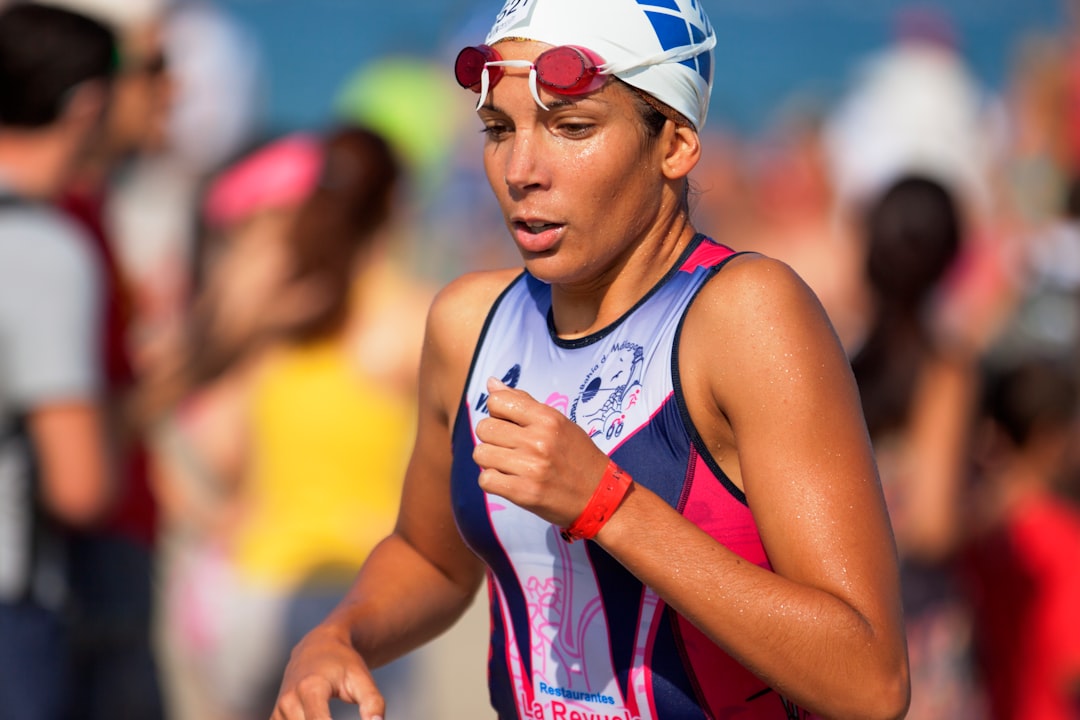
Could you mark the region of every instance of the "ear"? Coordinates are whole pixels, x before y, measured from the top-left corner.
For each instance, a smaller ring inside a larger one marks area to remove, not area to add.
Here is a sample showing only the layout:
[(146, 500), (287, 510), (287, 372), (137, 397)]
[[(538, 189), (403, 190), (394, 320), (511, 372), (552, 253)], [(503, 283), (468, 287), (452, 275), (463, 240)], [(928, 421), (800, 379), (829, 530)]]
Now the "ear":
[(65, 122), (69, 122), (81, 125), (94, 125), (103, 118), (110, 96), (110, 89), (108, 84), (101, 80), (88, 80), (80, 83), (70, 90), (62, 112), (62, 118)]
[(677, 124), (669, 119), (665, 124), (661, 134), (661, 143), (665, 150), (662, 167), (665, 177), (672, 180), (685, 178), (696, 165), (700, 159), (701, 151), (700, 139), (697, 131), (688, 126)]

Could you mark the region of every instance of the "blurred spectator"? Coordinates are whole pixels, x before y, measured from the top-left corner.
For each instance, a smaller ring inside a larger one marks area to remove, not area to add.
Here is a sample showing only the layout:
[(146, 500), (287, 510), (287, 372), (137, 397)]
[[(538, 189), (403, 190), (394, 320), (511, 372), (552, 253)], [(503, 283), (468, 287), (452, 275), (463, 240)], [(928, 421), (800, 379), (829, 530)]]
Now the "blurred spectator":
[(884, 191), (900, 174), (919, 173), (947, 181), (962, 206), (974, 205), (983, 209), (991, 199), (987, 178), (995, 149), (988, 125), (990, 98), (973, 76), (957, 46), (957, 39), (948, 18), (928, 7), (907, 9), (898, 18), (896, 43), (860, 64), (854, 85), (830, 115), (826, 130), (827, 147), (838, 194), (845, 203), (860, 204)]
[(118, 39), (118, 64), (114, 99), (106, 119), (106, 131), (92, 153), (82, 161), (61, 200), (64, 207), (87, 228), (104, 270), (107, 319), (99, 342), (106, 369), (111, 434), (118, 453), (116, 468), (120, 497), (115, 510), (101, 529), (80, 535), (72, 546), (73, 586), (78, 622), (75, 651), (78, 703), (74, 717), (92, 720), (121, 717), (137, 720), (154, 720), (164, 715), (152, 645), (152, 589), (156, 512), (149, 488), (145, 438), (132, 421), (127, 408), (137, 380), (129, 347), (133, 310), (131, 291), (106, 214), (117, 175), (131, 158), (145, 152), (156, 152), (164, 145), (173, 85), (160, 35), (166, 0), (40, 0), (41, 4), (66, 8), (92, 17), (109, 27)]
[(114, 179), (107, 215), (118, 255), (133, 290), (134, 325), (130, 337), (137, 366), (149, 365), (160, 341), (181, 322), (192, 291), (188, 269), (194, 261), (199, 233), (198, 206), (209, 177), (254, 144), (262, 128), (263, 64), (250, 32), (213, 0), (172, 0), (161, 20), (160, 36), (171, 80), (170, 106), (161, 147), (144, 146), (141, 152), (129, 157)]
[(163, 28), (163, 44), (175, 82), (174, 102), (168, 129), (168, 154), (194, 174), (203, 177), (219, 170), (243, 148), (250, 144), (261, 123), (262, 65), (261, 54), (249, 32), (213, 0), (172, 0)]
[[(345, 126), (318, 140), (303, 136), (287, 137), (260, 149), (223, 174), (210, 189), (206, 210), (211, 226), (228, 230), (210, 261), (191, 358), (179, 391), (166, 388), (168, 394), (186, 399), (170, 419), (162, 479), (162, 496), (180, 497), (209, 480), (219, 522), (210, 521), (208, 553), (188, 564), (190, 586), (176, 576), (168, 612), (196, 632), (176, 638), (201, 656), (204, 690), (213, 698), (211, 711), (229, 718), (267, 717), (290, 649), (339, 600), (365, 556), (393, 525), (414, 420), (410, 411), (429, 292), (409, 279), (393, 259), (399, 166), (387, 142), (368, 130)], [(415, 673), (408, 659), (380, 671), (395, 698), (396, 716), (406, 718), (420, 697), (409, 684)], [(214, 572), (215, 588), (199, 587), (205, 576)], [(202, 479), (189, 475), (194, 465), (207, 469)], [(202, 616), (188, 601), (201, 602)]]
[(181, 333), (166, 336), (142, 392), (142, 412), (155, 425), (155, 490), (162, 509), (160, 618), (161, 651), (169, 705), (175, 719), (209, 720), (228, 717), (214, 683), (215, 657), (222, 645), (223, 604), (231, 575), (225, 551), (247, 448), (249, 398), (253, 372), (262, 358), (266, 343), (282, 326), (264, 324), (265, 317), (297, 303), (274, 300), (288, 267), (286, 238), (299, 209), (317, 185), (323, 160), (319, 138), (297, 132), (264, 145), (221, 174), (210, 186), (204, 210), (207, 230), (196, 254), (195, 297)]
[(400, 219), (411, 227), (392, 250), (416, 274), (440, 285), (469, 270), (520, 265), (520, 257), (505, 241), (505, 227), (502, 217), (488, 200), (491, 191), (480, 163), (480, 125), (472, 108), (457, 102), (459, 87), (449, 71), (450, 58), (441, 63), (417, 57), (398, 55), (370, 61), (351, 74), (338, 92), (335, 102), (336, 115), (346, 121), (374, 129), (388, 140), (408, 169), (404, 181), (408, 186)]
[(969, 576), (976, 615), (978, 660), (989, 696), (991, 720), (1075, 720), (1080, 714), (1080, 575), (1076, 572), (1080, 551), (1080, 509), (1062, 498), (1060, 491), (1069, 446), (1077, 442), (1078, 389), (1074, 355), (1067, 362), (1034, 354), (993, 370), (987, 383), (983, 412), (985, 427), (981, 446), (980, 511), (978, 530), (968, 551)]
[(83, 16), (60, 9), (19, 4), (0, 12), (0, 495), (0, 707), (5, 718), (68, 719), (86, 698), (76, 694), (71, 665), (68, 582), (65, 551), (71, 529), (88, 527), (100, 520), (112, 496), (105, 414), (100, 402), (104, 388), (97, 334), (102, 312), (101, 267), (81, 229), (49, 205), (94, 144), (99, 143), (115, 70), (115, 38), (107, 28)]
[(1046, 222), (1057, 215), (1062, 204), (1066, 180), (1070, 171), (1069, 144), (1071, 131), (1068, 127), (1068, 56), (1061, 37), (1036, 35), (1024, 38), (1018, 47), (1011, 64), (1007, 99), (1007, 189), (1009, 199), (1024, 226), (1038, 230)]
[(1014, 297), (1010, 305), (1010, 314), (1000, 329), (990, 350), (994, 363), (1008, 365), (1032, 354), (1065, 358), (1080, 358), (1080, 176), (1070, 184), (1064, 203), (1053, 219), (1047, 218), (1041, 229), (1028, 231), (1012, 266)]
[(942, 333), (933, 320), (942, 300), (943, 279), (957, 257), (964, 231), (962, 213), (949, 189), (929, 178), (905, 176), (893, 183), (869, 209), (865, 221), (867, 279), (870, 287), (872, 320), (866, 339), (852, 360), (898, 546), (911, 672), (911, 703), (908, 716), (911, 720), (981, 718), (970, 658), (970, 614), (956, 580), (952, 560), (961, 538), (963, 498), (977, 395), (978, 355), (965, 343)]
[[(838, 199), (829, 164), (822, 120), (816, 112), (801, 107), (797, 112), (786, 117), (765, 135), (742, 149), (747, 188), (739, 206), (713, 194), (705, 197), (703, 203), (713, 211), (719, 239), (734, 248), (761, 252), (791, 265), (815, 292), (825, 309), (844, 347), (850, 352), (862, 342), (865, 332), (867, 299), (863, 280), (864, 248), (849, 216), (838, 211)], [(713, 162), (731, 162), (720, 156), (706, 162), (706, 169)], [(721, 204), (720, 212), (713, 206)]]

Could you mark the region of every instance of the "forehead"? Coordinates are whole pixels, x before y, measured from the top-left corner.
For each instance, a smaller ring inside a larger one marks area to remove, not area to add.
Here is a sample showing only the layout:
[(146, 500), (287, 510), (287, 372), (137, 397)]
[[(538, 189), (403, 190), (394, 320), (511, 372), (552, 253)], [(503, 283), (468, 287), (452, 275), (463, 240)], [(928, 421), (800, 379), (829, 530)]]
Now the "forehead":
[[(634, 104), (634, 93), (620, 82), (615, 82), (612, 75), (612, 81), (606, 82), (600, 89), (581, 95), (559, 95), (542, 86), (537, 88), (548, 107), (553, 108), (571, 106), (592, 101), (605, 104), (624, 103)], [(499, 41), (492, 46), (503, 60), (516, 60), (533, 62), (544, 52), (557, 46), (534, 40), (508, 38)], [(511, 85), (516, 81), (526, 81), (530, 75), (528, 67), (510, 67), (502, 68), (503, 78), (489, 90), (486, 104), (490, 106), (494, 96), (500, 95), (500, 87), (505, 83)]]
[(496, 42), (492, 47), (496, 49), (501, 57), (505, 59), (524, 60), (533, 61), (543, 52), (554, 47), (553, 45), (533, 40), (508, 38)]

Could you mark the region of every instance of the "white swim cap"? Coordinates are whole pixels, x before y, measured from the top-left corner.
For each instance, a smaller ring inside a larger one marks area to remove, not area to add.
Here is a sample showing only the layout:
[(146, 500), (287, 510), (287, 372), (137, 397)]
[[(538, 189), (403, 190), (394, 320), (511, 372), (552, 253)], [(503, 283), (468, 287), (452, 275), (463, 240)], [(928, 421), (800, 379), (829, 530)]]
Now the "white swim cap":
[(485, 42), (489, 45), (510, 38), (538, 41), (555, 46), (576, 45), (593, 51), (606, 61), (600, 72), (614, 75), (678, 111), (700, 129), (706, 120), (713, 75), (712, 49), (716, 43), (714, 31), (707, 17), (701, 0), (506, 0)]

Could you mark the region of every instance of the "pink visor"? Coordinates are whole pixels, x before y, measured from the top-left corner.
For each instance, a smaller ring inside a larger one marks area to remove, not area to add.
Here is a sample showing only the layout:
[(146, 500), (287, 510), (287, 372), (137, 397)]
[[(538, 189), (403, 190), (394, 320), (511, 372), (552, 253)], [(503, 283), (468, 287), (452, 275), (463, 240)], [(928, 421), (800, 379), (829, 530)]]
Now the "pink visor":
[(307, 134), (295, 133), (267, 144), (222, 172), (209, 188), (204, 205), (204, 218), (211, 227), (221, 227), (241, 221), (260, 211), (296, 207), (309, 196), (317, 184), (323, 166), (323, 151), (319, 140)]

